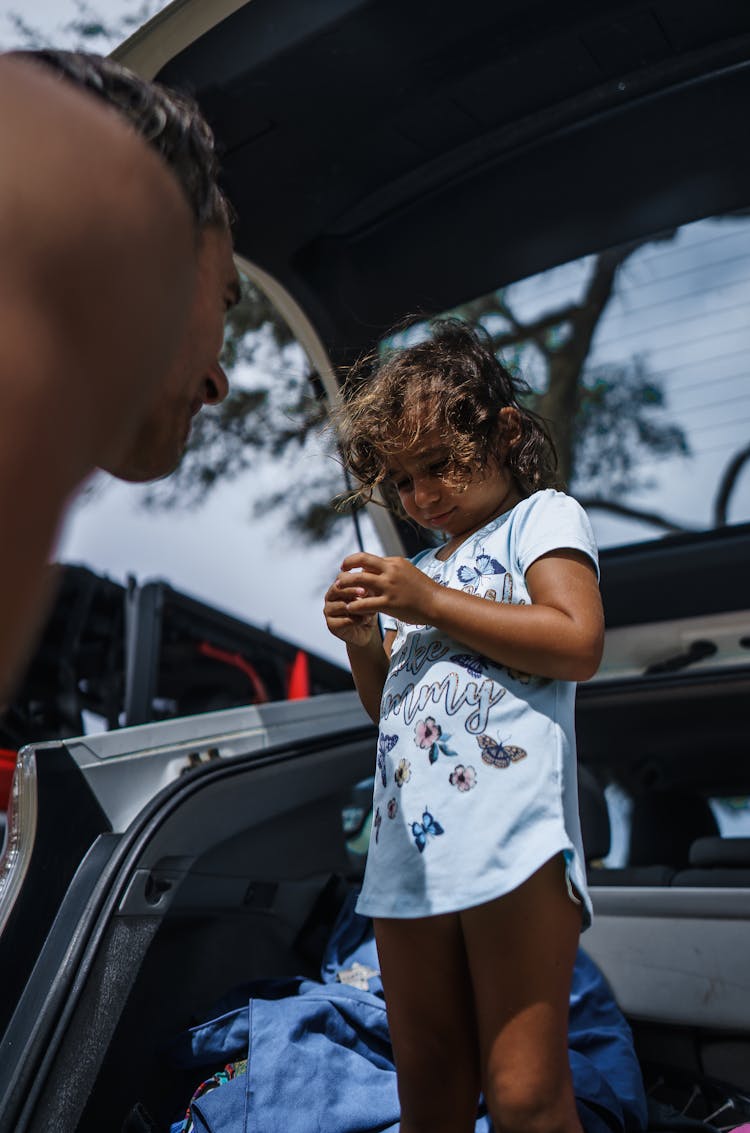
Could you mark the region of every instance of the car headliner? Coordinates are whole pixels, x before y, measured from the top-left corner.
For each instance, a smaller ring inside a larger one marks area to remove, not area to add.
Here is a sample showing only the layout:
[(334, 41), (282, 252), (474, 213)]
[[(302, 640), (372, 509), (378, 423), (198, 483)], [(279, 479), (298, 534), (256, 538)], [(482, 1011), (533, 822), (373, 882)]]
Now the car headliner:
[(156, 77), (195, 93), (220, 139), (226, 187), (238, 213), (237, 250), (280, 282), (306, 311), (335, 361), (346, 361), (407, 313), (438, 311), (577, 256), (749, 203), (750, 161), (745, 138), (736, 134), (750, 100), (750, 9), (744, 0), (672, 0), (655, 3), (527, 0), (465, 0), (461, 5), (387, 0), (252, 0), (172, 57)]

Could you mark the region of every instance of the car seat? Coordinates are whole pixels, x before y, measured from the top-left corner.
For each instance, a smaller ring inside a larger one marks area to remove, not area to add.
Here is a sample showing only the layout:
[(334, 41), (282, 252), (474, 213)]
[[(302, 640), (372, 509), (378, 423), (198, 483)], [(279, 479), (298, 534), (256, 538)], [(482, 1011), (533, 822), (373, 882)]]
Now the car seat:
[(729, 888), (750, 888), (750, 837), (728, 837), (706, 836), (696, 840), (690, 847), (688, 868), (678, 872), (671, 883), (676, 886), (689, 887), (700, 887), (707, 886)]
[[(610, 828), (606, 801), (603, 790), (591, 772), (581, 766), (579, 770), (579, 803), (589, 884), (595, 886), (668, 886), (690, 865), (690, 848), (697, 839), (709, 837), (712, 842), (718, 841), (718, 825), (707, 800), (701, 796), (682, 791), (653, 791), (637, 795), (633, 800), (627, 865), (617, 868), (602, 867), (596, 863), (610, 851)], [(709, 884), (695, 879), (692, 884)], [(689, 880), (679, 884), (691, 884)]]

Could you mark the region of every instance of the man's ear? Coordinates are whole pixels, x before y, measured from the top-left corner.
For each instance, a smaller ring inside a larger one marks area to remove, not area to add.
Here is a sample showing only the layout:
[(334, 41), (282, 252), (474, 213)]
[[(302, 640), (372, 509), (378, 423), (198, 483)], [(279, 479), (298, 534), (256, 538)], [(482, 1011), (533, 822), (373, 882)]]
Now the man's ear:
[(500, 410), (498, 415), (499, 433), (503, 445), (506, 450), (512, 448), (521, 440), (522, 434), (521, 418), (518, 409), (512, 406), (507, 406)]

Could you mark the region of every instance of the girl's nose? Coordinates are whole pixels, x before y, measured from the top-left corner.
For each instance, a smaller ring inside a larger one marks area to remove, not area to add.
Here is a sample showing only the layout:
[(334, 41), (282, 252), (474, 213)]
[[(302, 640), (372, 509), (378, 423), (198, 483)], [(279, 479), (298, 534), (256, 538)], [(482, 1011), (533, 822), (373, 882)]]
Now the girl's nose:
[(228, 395), (229, 391), (229, 383), (226, 375), (221, 365), (217, 362), (209, 370), (204, 380), (204, 403), (209, 405), (218, 404), (224, 401)]
[(433, 477), (417, 477), (414, 482), (414, 499), (418, 507), (423, 507), (428, 505), (439, 497), (439, 484)]

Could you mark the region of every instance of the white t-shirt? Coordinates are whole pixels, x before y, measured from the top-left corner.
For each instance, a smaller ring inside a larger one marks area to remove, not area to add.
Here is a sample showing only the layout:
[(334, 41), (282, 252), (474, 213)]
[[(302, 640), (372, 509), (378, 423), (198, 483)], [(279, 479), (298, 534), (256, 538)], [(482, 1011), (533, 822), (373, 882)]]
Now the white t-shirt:
[[(565, 854), (569, 881), (584, 903), (584, 926), (590, 922), (591, 906), (587, 890), (578, 811), (574, 715), (575, 683), (530, 676), (506, 669), (429, 626), (407, 624), (385, 618), (385, 627), (397, 630), (381, 704), (371, 840), (357, 912), (370, 916), (419, 918), (472, 907), (514, 890), (556, 853)], [(576, 500), (552, 489), (535, 493), (472, 535), (443, 562), (432, 549), (413, 560), (420, 569), (441, 584), (499, 602), (530, 604), (524, 575), (534, 561), (549, 551), (574, 548), (589, 556), (598, 570), (596, 545), (587, 516)]]

